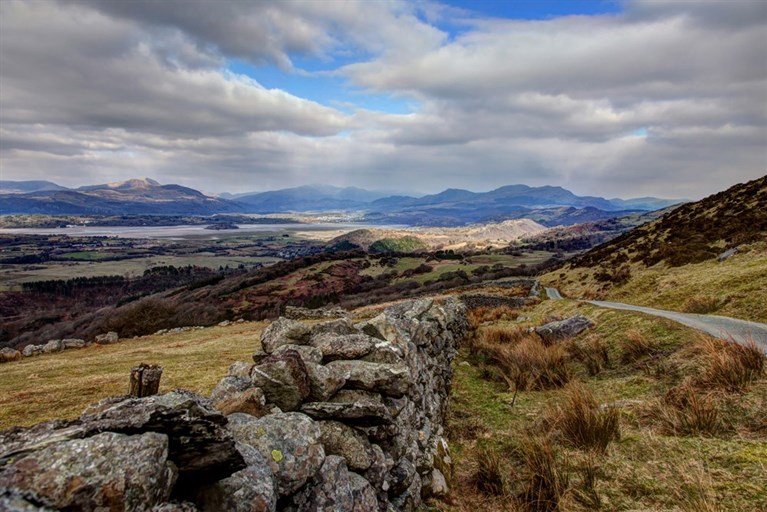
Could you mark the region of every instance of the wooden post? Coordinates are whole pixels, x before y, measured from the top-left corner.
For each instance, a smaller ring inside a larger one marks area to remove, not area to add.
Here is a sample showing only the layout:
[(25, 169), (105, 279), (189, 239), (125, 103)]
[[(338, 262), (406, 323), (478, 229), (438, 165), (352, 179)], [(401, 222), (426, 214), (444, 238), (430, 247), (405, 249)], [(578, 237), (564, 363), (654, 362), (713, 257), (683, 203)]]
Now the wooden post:
[(131, 369), (130, 380), (130, 388), (129, 395), (140, 398), (155, 395), (158, 393), (161, 378), (163, 370), (162, 366), (142, 363), (138, 366)]

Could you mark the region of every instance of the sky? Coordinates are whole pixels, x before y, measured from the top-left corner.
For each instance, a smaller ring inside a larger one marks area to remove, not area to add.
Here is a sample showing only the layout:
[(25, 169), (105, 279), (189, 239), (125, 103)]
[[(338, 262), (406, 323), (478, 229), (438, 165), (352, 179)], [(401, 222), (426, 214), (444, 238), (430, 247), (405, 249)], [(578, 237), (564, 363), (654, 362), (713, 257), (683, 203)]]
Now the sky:
[(508, 184), (561, 185), (579, 194), (612, 197), (651, 196), (695, 199), (767, 174), (767, 0), (452, 0), (273, 0), (1, 0), (0, 5), (0, 180), (49, 180), (70, 187), (148, 176), (163, 183), (178, 183), (211, 193), (260, 191), (316, 183), (430, 194), (450, 187), (484, 191)]

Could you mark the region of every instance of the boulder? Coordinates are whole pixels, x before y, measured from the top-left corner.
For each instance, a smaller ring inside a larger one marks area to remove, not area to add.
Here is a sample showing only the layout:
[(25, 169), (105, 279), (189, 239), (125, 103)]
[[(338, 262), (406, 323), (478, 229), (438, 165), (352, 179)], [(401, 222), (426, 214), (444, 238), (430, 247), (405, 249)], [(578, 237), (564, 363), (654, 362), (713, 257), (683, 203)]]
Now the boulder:
[(62, 339), (62, 350), (70, 349), (74, 349), (85, 348), (86, 344), (85, 340), (79, 339)]
[(51, 340), (42, 346), (42, 353), (48, 354), (51, 353), (59, 352), (63, 350), (62, 344), (62, 340)]
[(313, 336), (311, 340), (311, 345), (321, 351), (322, 361), (327, 362), (343, 359), (357, 359), (366, 355), (372, 351), (376, 344), (376, 339), (364, 334), (347, 334), (341, 335), (329, 333), (325, 333), (317, 336)]
[(738, 247), (734, 247), (729, 249), (718, 255), (718, 262), (722, 262), (727, 260), (738, 253), (739, 251)]
[(298, 512), (321, 511), (346, 512), (370, 512), (378, 510), (378, 503), (375, 492), (368, 482), (361, 476), (349, 471), (343, 458), (336, 456), (327, 456), (320, 470), (309, 486), (292, 498)]
[(76, 439), (59, 442), (13, 459), (0, 470), (0, 488), (12, 489), (24, 493), (34, 493), (54, 509), (91, 511), (110, 510), (146, 510), (167, 500), (170, 494), (175, 476), (173, 466), (168, 463), (168, 439), (165, 435), (151, 432), (131, 436), (109, 432), (104, 432), (85, 439)]
[(536, 328), (535, 331), (547, 345), (564, 339), (573, 337), (583, 331), (593, 326), (593, 322), (584, 316), (578, 315), (563, 320), (550, 322)]
[(255, 386), (262, 389), (268, 402), (277, 406), (284, 411), (296, 410), (310, 394), (310, 385), (305, 364), (300, 354), (294, 350), (286, 350), (270, 356), (254, 367), (251, 374), (252, 382)]
[(359, 330), (354, 325), (349, 318), (345, 317), (337, 319), (319, 323), (311, 327), (311, 338), (313, 338), (329, 334), (336, 335), (341, 335), (358, 334)]
[(391, 423), (392, 419), (389, 410), (383, 402), (382, 396), (373, 393), (354, 390), (340, 390), (330, 401), (320, 402), (307, 402), (302, 405), (301, 411), (316, 419), (337, 419), (349, 424), (364, 426), (374, 426)]
[(266, 353), (270, 354), (279, 346), (287, 344), (304, 345), (308, 343), (310, 335), (310, 329), (301, 322), (280, 317), (265, 328), (261, 335), (261, 347)]
[(104, 334), (97, 335), (95, 338), (95, 342), (101, 345), (117, 343), (119, 339), (118, 333), (114, 332), (115, 331), (111, 331)]
[(361, 361), (344, 361), (340, 360), (329, 363), (327, 367), (344, 375), (346, 379), (346, 387), (351, 388), (377, 392), (391, 396), (401, 396), (406, 393), (411, 383), (409, 368), (404, 365), (394, 365)]
[(344, 375), (337, 371), (318, 364), (310, 363), (306, 363), (306, 368), (310, 386), (310, 390), (309, 399), (313, 401), (325, 401), (331, 398), (343, 387), (346, 382)]
[(320, 430), (317, 424), (304, 414), (292, 412), (267, 415), (258, 419), (248, 415), (237, 413), (230, 415), (228, 429), (238, 442), (254, 447), (266, 460), (276, 478), (278, 492), (279, 496), (287, 496), (295, 492), (317, 473), (325, 459), (325, 452), (320, 440)]
[(106, 431), (130, 433), (142, 431), (158, 432), (167, 435), (169, 440), (169, 459), (178, 467), (181, 486), (192, 485), (197, 481), (223, 478), (244, 467), (244, 462), (236, 449), (234, 440), (224, 427), (227, 422), (226, 417), (212, 407), (210, 401), (191, 392), (178, 390), (170, 393), (143, 398), (116, 397), (103, 400), (89, 407), (80, 418), (79, 425), (89, 432)]
[(229, 366), (227, 375), (241, 378), (250, 380), (250, 374), (254, 365), (250, 363), (242, 361), (236, 361)]
[(300, 354), (305, 363), (314, 363), (316, 364), (322, 362), (323, 354), (319, 349), (309, 345), (303, 345), (286, 344), (288, 345), (283, 345), (274, 350), (273, 354), (278, 354), (287, 350), (294, 350)]
[(449, 491), (447, 483), (445, 477), (439, 469), (435, 468), (431, 471), (430, 482), (430, 486), (429, 491), (431, 496), (435, 496), (440, 497), (447, 495)]
[(215, 386), (211, 394), (211, 400), (215, 402), (227, 398), (236, 393), (242, 392), (249, 388), (253, 387), (252, 381), (248, 378), (239, 377), (237, 376), (227, 375)]
[(266, 406), (266, 400), (262, 390), (256, 387), (251, 387), (245, 390), (233, 393), (214, 402), (214, 407), (226, 415), (234, 413), (245, 413), (257, 417), (265, 416), (269, 412)]
[(41, 354), (42, 352), (42, 345), (37, 345), (31, 344), (24, 347), (21, 354), (25, 357), (29, 357)]
[(269, 356), (269, 354), (263, 350), (264, 349), (260, 346), (253, 352), (252, 357), (253, 362), (257, 364), (259, 363)]
[(57, 512), (53, 509), (48, 507), (36, 505), (42, 500), (39, 496), (34, 496), (27, 492), (21, 492), (9, 489), (0, 489), (0, 511), (5, 512)]
[(198, 508), (192, 503), (184, 501), (185, 502), (168, 502), (157, 505), (151, 508), (150, 512), (198, 512)]
[(275, 478), (265, 457), (255, 448), (247, 444), (237, 443), (237, 448), (248, 466), (244, 469), (239, 471), (227, 478), (210, 485), (201, 487), (195, 494), (195, 500), (201, 512), (272, 512), (276, 510), (277, 502), (277, 487)]
[(369, 468), (373, 462), (375, 456), (371, 444), (366, 436), (356, 429), (337, 421), (318, 421), (321, 434), (320, 439), (325, 449), (326, 455), (337, 455), (344, 458), (348, 467), (355, 471), (363, 471)]
[(23, 357), (21, 352), (17, 350), (7, 347), (3, 347), (5, 348), (0, 349), (0, 363), (8, 362), (13, 361), (19, 360)]
[(399, 365), (404, 364), (404, 355), (401, 349), (388, 342), (376, 340), (377, 342), (370, 353), (361, 358), (363, 361)]

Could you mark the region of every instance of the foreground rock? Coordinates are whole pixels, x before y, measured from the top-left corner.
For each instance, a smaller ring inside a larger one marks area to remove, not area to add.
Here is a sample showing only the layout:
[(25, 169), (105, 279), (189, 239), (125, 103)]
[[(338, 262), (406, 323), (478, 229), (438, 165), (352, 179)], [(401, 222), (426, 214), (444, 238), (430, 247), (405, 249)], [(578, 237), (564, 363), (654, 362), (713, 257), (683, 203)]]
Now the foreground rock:
[(540, 336), (544, 343), (550, 344), (565, 339), (573, 337), (594, 325), (592, 321), (581, 315), (577, 315), (564, 320), (547, 323), (535, 329), (536, 333)]
[(466, 332), (465, 306), (451, 299), (442, 304), (426, 299), (400, 303), (374, 318), (356, 325), (344, 318), (310, 326), (284, 319), (273, 322), (264, 332), (261, 351), (254, 356), (255, 363), (235, 362), (214, 389), (210, 399), (182, 390), (146, 398), (113, 397), (91, 405), (76, 421), (47, 423), (0, 433), (0, 510), (141, 510), (157, 512), (230, 511), (367, 511), (417, 510), (424, 498), (446, 494), (451, 461), (443, 432), (456, 346)]
[(111, 331), (104, 334), (97, 335), (95, 338), (95, 342), (100, 345), (117, 343), (119, 340), (118, 332)]
[(10, 489), (22, 494), (34, 493), (47, 506), (58, 509), (90, 511), (105, 510), (145, 510), (168, 499), (176, 475), (174, 466), (168, 463), (168, 438), (164, 435), (151, 432), (132, 436), (106, 432), (84, 439), (76, 439), (52, 444), (40, 450), (15, 458), (0, 471), (0, 488)]
[(5, 348), (0, 349), (0, 363), (2, 363), (20, 360), (23, 356), (21, 352), (17, 350), (7, 347), (3, 347)]

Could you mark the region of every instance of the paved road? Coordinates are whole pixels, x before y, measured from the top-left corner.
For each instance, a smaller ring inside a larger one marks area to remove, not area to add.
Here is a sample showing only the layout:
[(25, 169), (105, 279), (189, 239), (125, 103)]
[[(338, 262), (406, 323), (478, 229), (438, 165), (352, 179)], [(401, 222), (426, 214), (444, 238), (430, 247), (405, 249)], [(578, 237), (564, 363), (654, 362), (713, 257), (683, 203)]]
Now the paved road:
[(559, 291), (555, 288), (546, 287), (545, 289), (547, 296), (551, 299), (556, 300), (560, 300), (564, 298), (561, 296)]
[[(767, 353), (767, 324), (760, 323), (713, 315), (705, 315), (675, 312), (621, 303), (604, 301), (585, 301), (591, 304), (600, 307), (615, 309), (634, 311), (669, 319), (721, 339), (733, 340), (742, 343), (751, 338)], [(547, 295), (552, 299), (563, 299), (556, 288), (546, 288)]]

